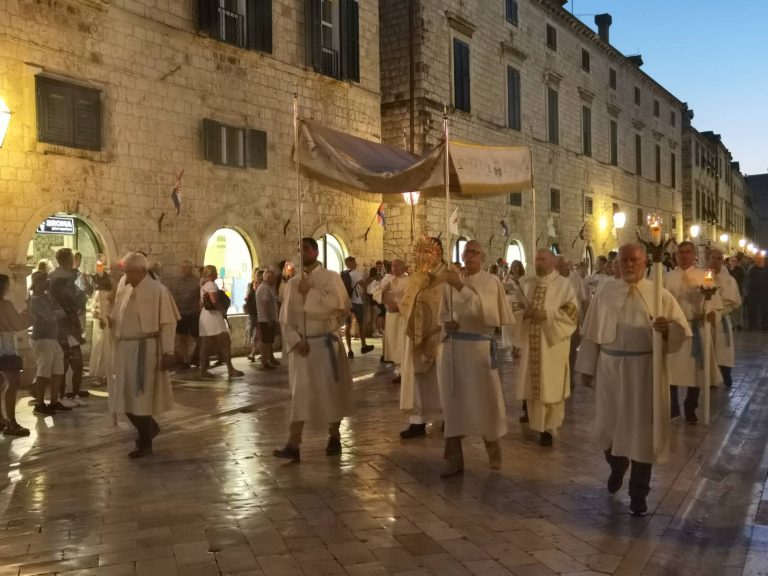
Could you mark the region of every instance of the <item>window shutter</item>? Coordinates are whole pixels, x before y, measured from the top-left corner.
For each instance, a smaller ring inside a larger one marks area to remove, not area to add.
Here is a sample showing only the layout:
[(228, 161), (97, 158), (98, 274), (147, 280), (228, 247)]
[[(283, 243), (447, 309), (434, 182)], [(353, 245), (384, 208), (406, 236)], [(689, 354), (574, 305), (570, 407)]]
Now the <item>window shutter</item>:
[(548, 123), (548, 139), (550, 143), (559, 144), (559, 123), (558, 100), (558, 92), (551, 88), (548, 88), (548, 101), (547, 105)]
[(72, 92), (71, 87), (54, 81), (50, 81), (44, 78), (36, 78), (37, 103), (38, 141), (57, 144), (68, 145), (73, 145)]
[(267, 169), (267, 132), (258, 130), (249, 130), (247, 144), (248, 165), (253, 168), (262, 169)]
[(342, 78), (359, 82), (360, 78), (359, 63), (359, 5), (357, 0), (341, 0), (340, 7), (340, 32), (342, 51)]
[(323, 73), (322, 58), (322, 39), (321, 0), (305, 0), (305, 22), (308, 64), (317, 72)]
[(470, 112), (470, 71), (469, 66), (470, 62), (469, 47), (467, 44), (457, 39), (454, 39), (454, 77), (455, 107), (466, 112)]
[(226, 126), (224, 131), (225, 133), (225, 143), (226, 157), (224, 163), (228, 166), (241, 167), (245, 167), (247, 163), (245, 155), (245, 146), (246, 130), (241, 128)]
[(247, 7), (246, 11), (248, 47), (253, 50), (257, 50), (268, 53), (272, 53), (272, 0), (247, 0)]
[(520, 74), (518, 70), (508, 67), (507, 70), (508, 92), (508, 127), (517, 130), (521, 130), (520, 89)]
[(219, 29), (219, 0), (198, 0), (198, 29), (217, 38), (220, 36)]
[(95, 150), (101, 149), (101, 108), (100, 93), (95, 90), (73, 88), (74, 122), (74, 146), (80, 148)]
[(204, 159), (218, 164), (222, 163), (222, 157), (221, 152), (222, 148), (221, 135), (221, 127), (219, 123), (209, 119), (203, 119), (203, 126), (204, 154)]
[(506, 17), (507, 21), (514, 24), (518, 24), (518, 4), (517, 0), (506, 0)]

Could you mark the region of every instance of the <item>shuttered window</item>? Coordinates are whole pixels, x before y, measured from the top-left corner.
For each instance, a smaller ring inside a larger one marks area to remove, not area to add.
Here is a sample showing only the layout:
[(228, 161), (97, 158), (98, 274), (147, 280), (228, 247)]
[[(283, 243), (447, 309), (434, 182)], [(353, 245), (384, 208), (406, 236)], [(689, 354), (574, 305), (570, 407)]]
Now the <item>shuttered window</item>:
[(560, 213), (560, 190), (553, 188), (550, 191), (550, 211), (556, 213)]
[(516, 69), (511, 67), (507, 67), (507, 77), (508, 115), (508, 127), (517, 130), (521, 130), (521, 102), (520, 79), (520, 72)]
[(616, 121), (610, 120), (610, 164), (614, 166), (618, 166), (618, 126)]
[(471, 110), (470, 104), (470, 50), (468, 44), (454, 37), (453, 44), (454, 99), (454, 108), (468, 112)]
[(635, 135), (635, 173), (638, 175), (642, 175), (642, 139), (640, 135)]
[(242, 168), (250, 167), (260, 169), (267, 169), (267, 132), (226, 125), (209, 119), (203, 119), (203, 136), (204, 158), (216, 164)]
[(245, 48), (272, 53), (272, 0), (245, 0), (241, 2), (237, 0), (198, 0), (198, 29), (221, 41)]
[(660, 145), (655, 145), (655, 182), (661, 182), (661, 149)]
[(44, 77), (37, 76), (36, 83), (38, 141), (78, 148), (97, 150), (101, 150), (101, 94), (99, 90), (83, 87)]
[(591, 109), (586, 106), (582, 106), (582, 153), (586, 156), (592, 156), (592, 134), (591, 113)]
[(671, 183), (671, 186), (673, 189), (676, 188), (676, 157), (675, 153), (671, 153), (670, 156)]
[(307, 47), (308, 59), (313, 69), (317, 72), (331, 77), (360, 82), (359, 20), (359, 4), (357, 0), (305, 0), (305, 10), (307, 25)]
[(559, 99), (558, 92), (552, 88), (547, 88), (547, 109), (548, 131), (548, 142), (555, 144), (559, 144)]
[(553, 51), (557, 51), (557, 31), (555, 27), (549, 24), (546, 24), (546, 46)]
[(522, 207), (522, 192), (514, 192), (509, 194), (508, 201), (508, 205), (516, 207)]
[(506, 16), (506, 20), (514, 25), (518, 25), (518, 0), (505, 0)]
[(585, 196), (584, 201), (584, 215), (587, 216), (592, 216), (593, 214), (593, 198), (590, 196)]

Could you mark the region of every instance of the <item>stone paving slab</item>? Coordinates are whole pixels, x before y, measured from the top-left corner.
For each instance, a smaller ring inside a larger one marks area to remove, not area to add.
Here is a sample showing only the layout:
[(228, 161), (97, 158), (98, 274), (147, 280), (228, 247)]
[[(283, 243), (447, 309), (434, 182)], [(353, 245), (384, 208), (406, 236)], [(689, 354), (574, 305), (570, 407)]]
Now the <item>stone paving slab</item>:
[[(514, 365), (508, 360), (501, 365), (511, 431), (503, 441), (504, 465), (500, 472), (489, 471), (481, 439), (465, 440), (466, 471), (462, 476), (440, 481), (442, 442), (439, 426), (431, 426), (426, 437), (403, 442), (397, 434), (406, 424), (397, 408), (398, 390), (376, 355), (355, 358), (357, 413), (342, 425), (343, 456), (326, 458), (324, 431), (307, 430), (301, 465), (274, 460), (270, 451), (284, 442), (288, 412), (286, 369), (268, 375), (252, 369), (243, 382), (197, 382), (179, 374), (174, 384), (178, 408), (164, 418), (153, 456), (136, 462), (126, 458), (133, 434), (128, 426), (110, 427), (103, 413), (105, 399), (96, 398), (75, 413), (40, 419), (30, 439), (0, 439), (0, 462), (8, 472), (0, 477), (0, 576), (47, 574), (87, 576), (346, 575), (487, 575), (693, 574), (768, 574), (768, 527), (765, 522), (768, 427), (768, 364), (765, 353), (768, 336), (739, 334), (740, 364), (734, 371), (735, 389), (713, 391), (713, 420), (710, 428), (675, 423), (671, 462), (655, 468), (647, 518), (629, 517), (625, 492), (612, 496), (605, 491), (606, 465), (590, 434), (594, 415), (594, 390), (577, 387), (567, 409), (566, 424), (550, 450), (538, 447), (535, 436), (517, 422), (518, 406), (512, 399)], [(21, 420), (36, 421), (22, 400)]]

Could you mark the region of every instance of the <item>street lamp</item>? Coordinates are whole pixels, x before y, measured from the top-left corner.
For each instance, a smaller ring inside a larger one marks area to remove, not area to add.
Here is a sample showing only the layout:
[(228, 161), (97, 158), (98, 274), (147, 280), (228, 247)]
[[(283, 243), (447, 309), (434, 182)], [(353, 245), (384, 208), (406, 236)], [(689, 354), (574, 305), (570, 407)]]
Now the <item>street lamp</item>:
[(699, 237), (700, 233), (700, 226), (697, 224), (695, 224), (690, 226), (689, 233), (691, 238), (695, 239)]
[(626, 214), (621, 211), (613, 213), (613, 221), (614, 227), (618, 230), (623, 229), (625, 225), (626, 221)]
[(741, 249), (746, 248), (744, 247), (748, 244), (747, 243), (746, 239), (743, 238), (739, 240), (738, 245)]
[(719, 238), (720, 242), (724, 244), (728, 242), (729, 238), (729, 235), (726, 233), (722, 233)]
[(11, 116), (11, 111), (0, 97), (0, 149), (3, 145), (4, 141), (10, 122)]

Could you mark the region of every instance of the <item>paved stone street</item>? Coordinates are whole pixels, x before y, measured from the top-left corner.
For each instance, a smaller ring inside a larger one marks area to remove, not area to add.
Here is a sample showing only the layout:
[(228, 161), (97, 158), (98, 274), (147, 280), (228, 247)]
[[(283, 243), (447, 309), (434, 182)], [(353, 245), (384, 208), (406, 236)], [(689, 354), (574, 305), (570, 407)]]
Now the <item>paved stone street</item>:
[[(388, 369), (380, 368), (378, 352), (354, 360), (358, 411), (342, 428), (345, 453), (340, 459), (324, 456), (325, 432), (307, 430), (300, 465), (275, 460), (270, 452), (286, 440), (288, 396), (286, 368), (266, 374), (239, 362), (248, 377), (237, 383), (176, 380), (177, 409), (163, 417), (153, 456), (135, 462), (126, 458), (134, 437), (126, 422), (112, 429), (105, 414), (106, 398), (97, 396), (75, 413), (35, 419), (24, 398), (20, 421), (37, 426), (30, 439), (1, 439), (0, 518), (0, 576), (47, 574), (102, 576), (329, 575), (372, 576), (395, 574), (403, 576), (659, 574), (747, 575), (768, 574), (768, 502), (763, 502), (768, 464), (768, 364), (766, 335), (738, 335), (742, 351), (731, 391), (714, 391), (712, 427), (675, 424), (671, 462), (655, 469), (647, 518), (629, 517), (625, 490), (614, 497), (606, 492), (607, 465), (591, 437), (595, 391), (577, 387), (569, 404), (565, 427), (552, 449), (539, 448), (535, 436), (518, 423), (517, 403), (509, 401), (510, 434), (503, 440), (504, 464), (501, 472), (489, 471), (481, 439), (465, 440), (466, 473), (446, 481), (440, 480), (442, 438), (438, 426), (422, 439), (401, 441), (397, 435), (406, 421), (397, 409), (398, 390)], [(503, 365), (507, 396), (511, 398), (513, 365)]]

